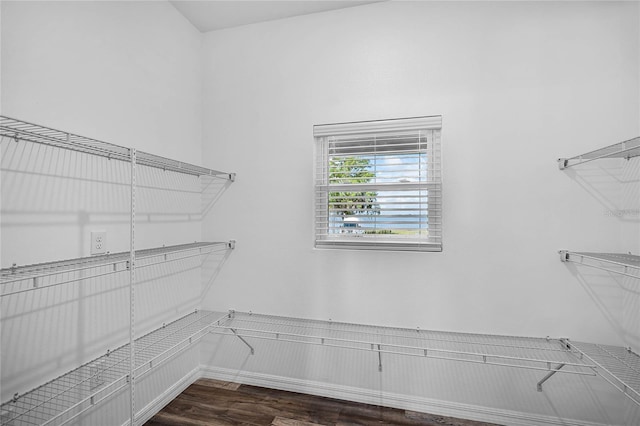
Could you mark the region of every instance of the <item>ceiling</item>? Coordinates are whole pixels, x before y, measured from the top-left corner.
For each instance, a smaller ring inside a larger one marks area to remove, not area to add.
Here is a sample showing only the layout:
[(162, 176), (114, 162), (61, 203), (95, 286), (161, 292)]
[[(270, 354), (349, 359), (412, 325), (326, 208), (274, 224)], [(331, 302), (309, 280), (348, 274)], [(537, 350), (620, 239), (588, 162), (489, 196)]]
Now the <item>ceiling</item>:
[(366, 1), (348, 0), (344, 1), (332, 0), (255, 0), (251, 1), (225, 0), (170, 0), (171, 4), (195, 26), (199, 31), (204, 32), (228, 28), (255, 23), (344, 8), (382, 1), (383, 0)]

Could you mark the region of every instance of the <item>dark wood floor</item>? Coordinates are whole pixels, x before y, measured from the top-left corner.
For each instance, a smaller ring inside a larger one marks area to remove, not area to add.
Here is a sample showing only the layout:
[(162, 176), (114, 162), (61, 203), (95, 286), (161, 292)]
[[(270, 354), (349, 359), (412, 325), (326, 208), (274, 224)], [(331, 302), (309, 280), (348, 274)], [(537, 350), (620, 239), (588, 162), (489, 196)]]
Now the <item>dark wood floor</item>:
[(355, 425), (385, 425), (480, 426), (496, 426), (491, 424), (409, 411), (343, 401), (327, 398), (206, 379), (200, 379), (188, 388), (144, 425), (146, 426), (221, 425), (252, 425), (297, 426), (332, 425), (340, 426)]

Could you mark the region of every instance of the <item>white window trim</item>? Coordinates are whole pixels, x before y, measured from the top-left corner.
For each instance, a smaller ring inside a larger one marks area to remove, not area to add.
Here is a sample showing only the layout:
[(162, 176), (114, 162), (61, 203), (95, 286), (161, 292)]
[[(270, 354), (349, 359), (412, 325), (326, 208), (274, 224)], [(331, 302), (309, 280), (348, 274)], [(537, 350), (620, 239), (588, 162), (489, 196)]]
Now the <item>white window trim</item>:
[[(411, 251), (442, 252), (442, 182), (441, 173), (442, 161), (440, 147), (442, 116), (427, 116), (398, 119), (380, 120), (318, 125), (314, 126), (315, 151), (314, 194), (314, 233), (315, 247), (321, 249), (329, 248), (342, 249), (367, 250)], [(327, 147), (322, 145), (327, 138), (333, 136), (356, 135), (360, 134), (417, 131), (435, 131), (429, 155), (435, 155), (437, 159), (438, 174), (436, 179), (421, 183), (421, 187), (437, 193), (438, 202), (434, 203), (439, 207), (428, 209), (437, 213), (437, 225), (432, 226), (437, 237), (427, 239), (388, 240), (380, 239), (360, 241), (343, 237), (330, 237), (325, 233), (319, 233), (319, 221), (318, 216), (322, 211), (327, 217), (327, 200), (329, 192), (327, 180), (328, 172), (328, 155), (325, 151)]]

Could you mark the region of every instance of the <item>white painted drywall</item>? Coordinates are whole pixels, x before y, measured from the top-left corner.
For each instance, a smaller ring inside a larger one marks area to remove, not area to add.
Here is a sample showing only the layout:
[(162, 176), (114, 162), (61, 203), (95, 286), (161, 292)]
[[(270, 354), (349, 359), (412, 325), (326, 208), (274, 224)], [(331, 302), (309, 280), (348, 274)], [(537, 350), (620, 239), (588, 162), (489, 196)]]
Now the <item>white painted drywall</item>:
[[(201, 163), (202, 82), (201, 53), (202, 36), (168, 2), (2, 2), (2, 37), (1, 114), (191, 163)], [(89, 256), (89, 234), (94, 229), (106, 230), (108, 248), (110, 252), (129, 251), (130, 164), (6, 139), (2, 141), (2, 267)], [(128, 342), (129, 316), (128, 273), (120, 274), (2, 298), (2, 403), (16, 393), (23, 393), (108, 351)], [(201, 179), (142, 167), (138, 169), (136, 207), (136, 249), (201, 241)], [(156, 267), (138, 270), (135, 294), (135, 331), (137, 336), (194, 310), (199, 304), (201, 289), (200, 260), (193, 258)], [(138, 389), (138, 410), (148, 403), (159, 389), (197, 368), (197, 361), (191, 356), (172, 363), (170, 368)], [(117, 418), (103, 411), (91, 414), (92, 424), (109, 424)]]
[[(639, 135), (639, 4), (619, 2), (385, 2), (377, 4), (208, 33), (205, 38), (204, 161), (238, 172), (238, 177), (205, 225), (205, 237), (236, 238), (239, 243), (207, 295), (205, 307), (220, 310), (231, 308), (271, 314), (455, 331), (532, 336), (551, 336), (640, 348), (637, 289), (601, 274), (560, 263), (558, 249), (639, 253), (639, 216), (631, 214), (621, 217), (610, 210), (638, 208), (637, 160), (594, 163), (580, 170), (559, 171), (555, 159), (579, 154)], [(444, 251), (440, 253), (410, 253), (315, 250), (313, 246), (313, 124), (390, 118), (436, 114), (443, 115), (444, 196)], [(525, 408), (514, 399), (506, 405), (547, 415), (605, 422), (610, 414), (613, 422), (624, 424), (624, 410), (602, 408), (594, 417), (580, 409), (594, 402), (578, 399), (565, 411), (554, 413), (553, 404), (535, 403)], [(231, 355), (203, 353), (208, 366), (233, 368), (243, 373), (270, 372), (257, 358), (243, 365)], [(505, 396), (517, 396), (521, 385), (504, 382), (501, 395), (480, 395), (484, 405), (497, 407)], [(607, 393), (596, 396), (599, 405), (611, 398), (624, 398)], [(350, 384), (367, 387), (367, 382), (354, 376)], [(462, 404), (468, 396), (447, 394)], [(414, 377), (409, 369), (396, 381)]]
[[(208, 304), (284, 314), (453, 330), (544, 336), (548, 334), (611, 343), (623, 343), (556, 253), (560, 249), (638, 252), (639, 241), (620, 236), (637, 229), (638, 217), (630, 215), (623, 220), (609, 213), (624, 197), (615, 175), (633, 175), (637, 161), (614, 160), (613, 166), (593, 163), (585, 170), (558, 171), (556, 158), (570, 156), (633, 137), (638, 133), (638, 17), (636, 3), (607, 4), (387, 2), (350, 9), (208, 33), (205, 44), (205, 161), (239, 173), (205, 232), (239, 239), (238, 247), (219, 279), (219, 291), (213, 292)], [(431, 114), (443, 114), (444, 188), (444, 250), (441, 254), (313, 250), (312, 125), (322, 123)], [(628, 181), (626, 203), (637, 203)], [(597, 187), (579, 182), (587, 178), (597, 179)]]

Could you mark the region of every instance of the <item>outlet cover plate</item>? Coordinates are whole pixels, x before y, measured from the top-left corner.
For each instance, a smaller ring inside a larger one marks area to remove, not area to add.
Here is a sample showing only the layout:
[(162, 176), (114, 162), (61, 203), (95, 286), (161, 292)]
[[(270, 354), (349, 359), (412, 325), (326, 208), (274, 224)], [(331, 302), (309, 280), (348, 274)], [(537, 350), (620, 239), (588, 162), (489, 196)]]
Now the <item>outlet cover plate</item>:
[(107, 254), (107, 244), (106, 231), (91, 231), (91, 237), (90, 254), (94, 255)]

